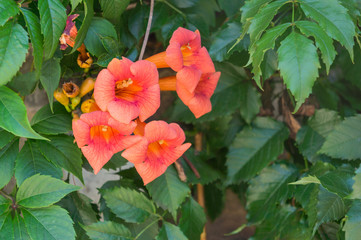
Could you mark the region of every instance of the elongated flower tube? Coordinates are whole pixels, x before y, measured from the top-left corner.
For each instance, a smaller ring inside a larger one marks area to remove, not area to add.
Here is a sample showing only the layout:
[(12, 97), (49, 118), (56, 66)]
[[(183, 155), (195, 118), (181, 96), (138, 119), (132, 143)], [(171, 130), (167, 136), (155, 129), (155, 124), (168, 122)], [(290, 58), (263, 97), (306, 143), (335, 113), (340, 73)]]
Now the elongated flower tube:
[(73, 131), (76, 142), (91, 166), (94, 170), (96, 175), (100, 170), (111, 158), (114, 154), (125, 149), (127, 147), (133, 145), (142, 139), (138, 136), (129, 136), (134, 130), (136, 126), (136, 122), (131, 122), (128, 124), (123, 124), (112, 118), (108, 112), (96, 111), (90, 113), (82, 114), (78, 120), (74, 120), (72, 124)]
[(90, 77), (89, 77), (85, 79), (82, 83), (80, 87), (80, 89), (79, 96), (82, 97), (94, 89), (95, 81), (95, 79)]
[(74, 21), (79, 15), (80, 14), (76, 14), (72, 15), (69, 15), (66, 22), (66, 26), (60, 38), (60, 48), (61, 50), (65, 50), (68, 46), (73, 47), (75, 43), (75, 41), (77, 34), (77, 29), (75, 25)]
[(192, 145), (188, 143), (183, 144), (185, 140), (185, 134), (178, 124), (174, 123), (168, 124), (163, 121), (153, 121), (145, 125), (144, 130), (144, 135), (140, 141), (126, 149), (122, 154), (123, 157), (134, 164), (137, 171), (143, 180), (144, 184), (145, 185), (152, 181), (164, 173), (168, 167), (170, 165), (183, 155), (183, 153)]
[(123, 123), (128, 123), (139, 116), (140, 120), (144, 121), (156, 112), (160, 105), (160, 91), (158, 81), (159, 80), (157, 68), (153, 63), (143, 60), (134, 63), (128, 59), (123, 57), (123, 60), (114, 59), (109, 63), (108, 67), (100, 72), (96, 80), (94, 90), (94, 98), (99, 107), (103, 111), (108, 111), (112, 117)]
[(145, 59), (154, 63), (155, 63), (158, 68), (164, 68), (168, 67), (172, 68), (176, 72), (180, 71), (183, 67), (188, 66), (193, 66), (197, 68), (204, 73), (209, 72), (215, 72), (214, 64), (213, 63), (206, 48), (201, 46), (201, 39), (199, 31), (197, 30), (194, 32), (181, 27), (179, 27), (173, 34), (171, 38), (168, 46), (165, 52), (160, 53)]

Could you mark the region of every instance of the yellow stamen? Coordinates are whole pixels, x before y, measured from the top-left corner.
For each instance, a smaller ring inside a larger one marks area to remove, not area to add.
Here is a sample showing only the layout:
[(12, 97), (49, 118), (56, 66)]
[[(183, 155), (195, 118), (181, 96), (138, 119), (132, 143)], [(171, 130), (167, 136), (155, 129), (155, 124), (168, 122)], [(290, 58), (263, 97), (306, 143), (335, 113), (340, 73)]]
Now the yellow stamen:
[(108, 126), (103, 126), (101, 130), (104, 132), (106, 132), (108, 130)]
[(125, 88), (131, 85), (133, 82), (131, 78), (127, 79), (129, 80), (124, 80), (120, 82), (120, 80), (117, 84), (116, 87), (119, 89)]
[(163, 140), (159, 140), (158, 142), (160, 145), (164, 144), (165, 141), (162, 139)]

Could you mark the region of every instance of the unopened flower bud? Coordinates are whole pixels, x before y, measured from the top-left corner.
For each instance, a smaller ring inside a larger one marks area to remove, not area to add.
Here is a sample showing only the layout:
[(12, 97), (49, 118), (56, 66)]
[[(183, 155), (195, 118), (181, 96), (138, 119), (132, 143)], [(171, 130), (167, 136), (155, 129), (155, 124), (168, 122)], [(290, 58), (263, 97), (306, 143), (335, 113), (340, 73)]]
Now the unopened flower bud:
[(69, 98), (63, 93), (62, 89), (59, 88), (54, 91), (54, 98), (60, 103), (65, 106), (66, 110), (70, 112), (69, 105), (68, 107), (69, 103)]
[(79, 103), (80, 103), (81, 99), (82, 98), (78, 96), (74, 98), (71, 98), (71, 105), (70, 106), (73, 111)]
[(83, 81), (81, 85), (80, 90), (79, 96), (82, 97), (94, 89), (95, 81), (95, 79), (90, 77), (87, 78)]
[(64, 83), (62, 87), (63, 91), (64, 94), (68, 97), (73, 98), (77, 96), (78, 96), (79, 92), (79, 88), (75, 83), (71, 82), (66, 82), (68, 83)]
[(97, 105), (95, 101), (95, 100), (92, 99), (88, 99), (83, 102), (81, 106), (81, 110), (83, 113), (87, 113), (95, 111), (100, 111), (100, 109)]

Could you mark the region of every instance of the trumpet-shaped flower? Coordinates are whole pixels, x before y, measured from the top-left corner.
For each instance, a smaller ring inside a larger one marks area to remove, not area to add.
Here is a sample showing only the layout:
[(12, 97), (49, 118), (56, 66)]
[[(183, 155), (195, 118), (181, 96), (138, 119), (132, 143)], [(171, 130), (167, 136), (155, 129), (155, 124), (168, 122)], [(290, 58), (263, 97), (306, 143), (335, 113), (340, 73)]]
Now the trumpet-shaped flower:
[[(140, 141), (126, 149), (122, 154), (123, 157), (134, 164), (137, 171), (142, 178), (145, 185), (152, 181), (164, 173), (169, 165), (170, 165), (183, 155), (183, 153), (192, 145), (189, 143), (182, 144), (185, 140), (185, 136), (183, 131), (178, 124), (173, 123), (169, 124), (163, 121), (153, 121), (145, 125), (144, 129), (144, 135)], [(138, 131), (142, 133), (143, 131)]]
[(157, 67), (160, 68), (170, 67), (176, 72), (180, 71), (183, 67), (188, 66), (193, 66), (197, 68), (201, 71), (205, 73), (210, 72), (215, 72), (214, 65), (210, 57), (208, 52), (205, 47), (201, 47), (201, 39), (199, 31), (197, 30), (194, 32), (181, 27), (179, 27), (173, 34), (170, 40), (169, 45), (166, 50), (167, 51), (152, 56), (146, 60), (150, 61), (156, 64)]
[(108, 67), (100, 72), (95, 83), (94, 92), (94, 98), (100, 109), (104, 111), (108, 111), (112, 117), (123, 123), (127, 123), (139, 116), (140, 120), (144, 121), (156, 112), (160, 105), (160, 91), (158, 81), (159, 80), (157, 68), (153, 63), (143, 60), (134, 63), (128, 59), (123, 57), (123, 60), (114, 59), (109, 63)]
[(72, 125), (74, 136), (78, 146), (81, 150), (91, 166), (94, 170), (95, 175), (109, 161), (114, 154), (125, 149), (126, 147), (130, 146), (139, 141), (142, 138), (138, 136), (129, 136), (134, 130), (136, 126), (136, 122), (131, 122), (128, 124), (121, 123), (111, 117), (108, 112), (97, 111), (89, 113), (82, 114), (80, 119), (73, 121)]

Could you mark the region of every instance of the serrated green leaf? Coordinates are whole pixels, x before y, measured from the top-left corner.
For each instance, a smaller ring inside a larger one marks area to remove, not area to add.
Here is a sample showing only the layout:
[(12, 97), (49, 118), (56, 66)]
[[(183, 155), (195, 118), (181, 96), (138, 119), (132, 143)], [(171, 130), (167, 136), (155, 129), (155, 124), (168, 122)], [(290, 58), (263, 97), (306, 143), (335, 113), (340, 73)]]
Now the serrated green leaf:
[(26, 179), (20, 186), (16, 196), (17, 203), (22, 206), (28, 208), (38, 208), (47, 207), (59, 201), (66, 195), (71, 192), (76, 191), (80, 189), (80, 187), (68, 184), (60, 180), (48, 176), (36, 174)]
[(100, 4), (102, 8), (103, 12), (103, 17), (114, 23), (120, 23), (118, 22), (122, 19), (120, 18), (122, 14), (126, 9), (129, 4), (130, 0), (100, 0)]
[(188, 8), (193, 6), (199, 2), (199, 0), (170, 0), (169, 2), (175, 5), (176, 7), (181, 8)]
[(75, 52), (82, 44), (84, 41), (86, 37), (92, 20), (94, 15), (94, 11), (93, 6), (94, 5), (93, 0), (84, 0), (84, 6), (85, 16), (83, 20), (82, 24), (77, 34), (75, 41), (75, 43), (72, 49), (71, 53)]
[(257, 13), (260, 9), (267, 5), (268, 3), (272, 1), (273, 0), (247, 0), (249, 1), (245, 1), (245, 3), (243, 7), (241, 8), (242, 14), (241, 22), (244, 24), (249, 18), (253, 18)]
[(347, 118), (337, 126), (335, 128), (327, 137), (325, 142), (319, 152), (335, 158), (340, 158), (346, 160), (353, 160), (361, 158), (361, 150), (360, 146), (361, 140), (361, 115), (355, 115), (357, 116)]
[(36, 86), (38, 82), (38, 79), (35, 72), (28, 72), (24, 74), (20, 74), (14, 77), (7, 85), (7, 87), (8, 87), (14, 91), (20, 93), (21, 96), (25, 96), (30, 94), (34, 91)]
[(103, 196), (106, 201), (107, 206), (119, 217), (123, 219), (128, 222), (135, 223), (139, 222), (143, 222), (151, 215), (155, 213), (155, 207), (153, 203), (141, 193), (131, 189), (125, 188), (115, 188), (108, 191)]
[(75, 8), (84, 0), (70, 0), (70, 2), (72, 6), (72, 13), (75, 9)]
[(287, 0), (278, 0), (271, 3), (260, 9), (256, 15), (252, 18), (251, 23), (248, 29), (248, 34), (249, 32), (250, 36), (251, 45), (257, 42), (261, 36), (264, 31), (268, 26), (278, 11), (285, 3), (290, 2)]
[(18, 155), (16, 160), (15, 171), (15, 176), (18, 187), (23, 183), (25, 179), (39, 173), (43, 175), (49, 175), (59, 179), (63, 176), (62, 170), (54, 165), (45, 158), (41, 153), (38, 147), (37, 143), (30, 140), (27, 140), (25, 144)]
[(361, 234), (361, 230), (360, 226), (361, 222), (361, 218), (360, 214), (361, 210), (361, 201), (359, 200), (355, 200), (354, 202), (353, 200), (351, 207), (347, 213), (346, 216), (346, 221), (344, 226), (342, 230), (345, 231), (345, 239), (350, 240), (358, 240)]
[(294, 112), (296, 112), (312, 91), (312, 87), (318, 76), (318, 69), (320, 66), (316, 48), (313, 44), (313, 42), (302, 35), (295, 32), (293, 32), (282, 41), (279, 49), (278, 50), (280, 73), (287, 87), (292, 93), (297, 103)]
[(242, 180), (248, 180), (254, 176), (271, 162), (276, 160), (277, 156), (283, 152), (283, 143), (288, 136), (289, 133), (287, 128), (283, 124), (267, 118), (257, 118), (254, 123), (254, 126), (245, 128), (239, 133), (230, 147), (227, 156), (227, 161), (226, 163), (228, 171), (228, 183), (236, 183)]
[(49, 105), (46, 105), (36, 112), (31, 121), (33, 129), (40, 133), (50, 135), (55, 135), (63, 133), (67, 133), (72, 130), (72, 120), (71, 116), (59, 102), (55, 102), (53, 105), (53, 114)]
[(0, 86), (0, 111), (1, 115), (0, 122), (0, 127), (1, 127), (15, 135), (28, 138), (41, 139), (46, 139), (35, 132), (31, 127), (29, 122), (27, 118), (27, 114), (25, 105), (21, 98), (14, 92), (4, 86)]
[(212, 107), (212, 111), (206, 114), (198, 119), (196, 119), (189, 109), (180, 100), (176, 101), (176, 105), (175, 106), (170, 120), (173, 121), (196, 122), (200, 122), (209, 121), (213, 120), (218, 117), (223, 117), (231, 114), (235, 111), (240, 108), (240, 104), (239, 97), (242, 92), (242, 88), (246, 85), (242, 84), (242, 79), (247, 79), (243, 68), (239, 67), (227, 62), (222, 63), (215, 63), (216, 70), (222, 72), (216, 89), (211, 99)]
[(355, 173), (357, 174), (353, 177), (354, 183), (352, 187), (353, 191), (352, 192), (348, 198), (353, 199), (361, 199), (361, 167), (357, 169)]
[(251, 84), (247, 84), (247, 87), (243, 88), (242, 87), (243, 92), (241, 96), (241, 106), (240, 113), (243, 119), (244, 119), (249, 125), (259, 112), (262, 105), (261, 100), (261, 96), (257, 91)]
[(27, 232), (27, 231), (24, 220), (19, 214), (18, 212), (15, 212), (15, 215), (13, 219), (13, 220), (14, 238), (17, 240), (32, 240)]
[(309, 175), (309, 176), (304, 177), (299, 180), (295, 182), (289, 183), (291, 185), (307, 185), (313, 183), (317, 184), (321, 184), (320, 180), (317, 177)]
[(59, 44), (59, 39), (65, 28), (66, 24), (67, 17), (66, 10), (60, 1), (61, 0), (38, 0), (38, 7), (40, 15), (40, 19), (41, 31), (44, 37), (44, 55), (45, 59), (50, 59), (54, 54)]
[(261, 65), (266, 51), (274, 48), (276, 39), (282, 35), (291, 25), (290, 23), (286, 23), (277, 26), (268, 30), (257, 43), (254, 44), (249, 51), (250, 55), (249, 63), (253, 62), (252, 63), (252, 72), (254, 75), (254, 79), (258, 87), (262, 89), (262, 85), (260, 79), (261, 74), (262, 76)]
[(24, 17), (33, 48), (34, 62), (35, 69), (37, 70), (37, 76), (40, 76), (41, 66), (42, 68), (43, 56), (43, 38), (41, 34), (41, 30), (40, 21), (38, 17), (32, 12), (31, 11), (24, 8), (21, 8), (20, 12), (21, 11)]
[(28, 36), (25, 30), (18, 24), (11, 21), (0, 27), (0, 69), (1, 75), (0, 82), (0, 86), (4, 85), (9, 82), (12, 78), (18, 71), (21, 66), (25, 60), (29, 45), (28, 42)]
[(60, 135), (56, 136), (48, 136), (50, 141), (38, 141), (37, 144), (42, 155), (50, 162), (51, 162), (57, 166), (61, 167), (75, 175), (79, 180), (83, 182), (82, 169), (82, 161), (81, 157), (82, 155), (80, 150), (74, 142), (74, 138), (70, 136), (64, 135)]
[(307, 36), (311, 36), (315, 38), (316, 45), (320, 50), (322, 54), (322, 59), (326, 66), (326, 71), (328, 75), (329, 71), (330, 67), (334, 60), (336, 55), (336, 53), (335, 49), (333, 45), (333, 41), (321, 27), (317, 24), (313, 22), (309, 21), (298, 21), (297, 20), (296, 25), (300, 30), (301, 32)]
[(190, 191), (189, 187), (183, 182), (179, 178), (174, 168), (171, 166), (169, 166), (165, 173), (148, 184), (146, 186), (153, 200), (156, 204), (162, 208), (170, 211), (174, 218), (176, 217), (176, 212), (177, 210), (188, 195), (189, 195)]
[(123, 225), (118, 223), (109, 221), (104, 221), (106, 222), (98, 222), (87, 226), (83, 226), (88, 236), (93, 240), (121, 240), (134, 239), (131, 234), (130, 230)]
[(247, 196), (248, 222), (252, 223), (256, 223), (261, 221), (267, 218), (269, 214), (273, 214), (277, 203), (284, 200), (288, 195), (293, 186), (288, 185), (288, 183), (294, 180), (296, 176), (297, 170), (294, 166), (287, 166), (283, 164), (275, 164), (265, 169), (257, 176), (250, 181), (250, 185), (247, 191)]
[(188, 239), (199, 239), (202, 232), (203, 232), (203, 228), (207, 220), (205, 215), (204, 210), (191, 196), (189, 200), (184, 203), (181, 208), (181, 217), (179, 221), (179, 227)]
[(0, 149), (1, 149), (5, 146), (12, 140), (16, 137), (15, 136), (9, 132), (1, 128), (0, 129)]
[(320, 177), (319, 178), (323, 187), (327, 189), (329, 191), (335, 193), (341, 197), (344, 198), (352, 193), (352, 187), (354, 183), (353, 176), (353, 172), (344, 171), (348, 169), (342, 169), (344, 168), (340, 167), (336, 169), (336, 170), (328, 172)]
[(344, 203), (341, 197), (334, 193), (331, 193), (321, 186), (320, 185), (319, 194), (318, 192), (317, 213), (317, 221), (313, 231), (314, 233), (322, 223), (328, 222), (333, 220), (337, 220), (344, 216), (346, 212), (346, 208)]
[(209, 53), (212, 59), (220, 62), (225, 60), (229, 58), (232, 53), (236, 50), (241, 51), (239, 50), (243, 50), (247, 48), (246, 44), (245, 44), (247, 41), (238, 44), (237, 47), (232, 49), (233, 51), (228, 52), (228, 51), (232, 46), (239, 36), (240, 31), (241, 32), (242, 28), (241, 24), (236, 21), (228, 23), (226, 27), (213, 35), (212, 38), (212, 43), (209, 50)]
[(0, 150), (0, 167), (1, 165), (0, 172), (0, 189), (1, 189), (7, 184), (8, 184), (12, 177), (14, 173), (15, 161), (19, 152), (19, 142), (20, 141), (16, 140), (10, 143)]
[[(12, 203), (10, 199), (4, 198), (1, 194), (0, 197), (0, 213), (2, 213), (2, 214), (8, 211), (9, 208), (11, 204)], [(1, 220), (0, 222), (1, 224)]]
[(204, 186), (205, 205), (205, 209), (207, 209), (207, 216), (213, 221), (221, 214), (224, 208), (226, 199), (226, 194), (225, 190), (220, 184), (216, 182), (217, 183), (213, 183), (205, 185)]
[(53, 97), (54, 92), (58, 86), (60, 81), (61, 69), (59, 60), (54, 58), (51, 58), (43, 63), (41, 71), (40, 80), (47, 94), (50, 106), (51, 111), (53, 111)]
[[(158, 228), (159, 218), (156, 216), (152, 216), (150, 217), (142, 223), (126, 223), (125, 226), (131, 231), (133, 236), (137, 236), (141, 232), (143, 231), (143, 233), (139, 236), (138, 236), (137, 240), (142, 240), (155, 239), (159, 232), (159, 226)], [(147, 228), (144, 232), (143, 230), (146, 228)]]
[(302, 154), (311, 162), (315, 162), (318, 157), (317, 153), (323, 144), (325, 139), (328, 135), (341, 121), (340, 117), (339, 117), (337, 112), (325, 109), (319, 109), (321, 110), (316, 110), (314, 115), (308, 119), (307, 125), (303, 126), (297, 134), (296, 139), (297, 144), (299, 145), (299, 149)]
[(117, 35), (113, 25), (108, 21), (106, 19), (95, 17), (93, 17), (86, 35), (86, 38), (84, 39), (84, 43), (91, 54), (96, 55), (94, 56), (99, 56), (106, 52), (105, 48), (104, 48), (102, 43), (101, 40), (102, 37), (111, 37), (115, 39), (117, 39)]
[(300, 4), (303, 11), (305, 12), (306, 16), (311, 18), (318, 22), (319, 24), (327, 33), (330, 36), (341, 43), (349, 52), (352, 60), (353, 58), (353, 50), (355, 31), (355, 26), (351, 18), (347, 13), (347, 9), (342, 6), (337, 0), (300, 0)]
[(12, 0), (2, 0), (0, 3), (0, 27), (4, 25), (8, 20), (11, 17), (13, 17), (18, 14), (19, 10), (19, 8), (16, 2)]
[(260, 67), (261, 67), (262, 76), (264, 80), (264, 81), (270, 78), (278, 69), (278, 57), (276, 53), (273, 49), (266, 50), (264, 58), (264, 59), (262, 62)]
[(73, 226), (73, 222), (69, 216), (66, 210), (58, 206), (53, 205), (47, 208), (35, 209), (22, 209), (23, 214), (26, 227), (29, 234), (32, 239), (60, 240), (65, 240), (63, 239), (71, 240), (75, 240), (75, 232)]
[(187, 238), (179, 228), (179, 227), (176, 226), (170, 223), (164, 221), (163, 224), (163, 225), (158, 235), (155, 239), (158, 240), (187, 240)]
[(227, 16), (230, 17), (236, 14), (237, 13), (239, 13), (242, 2), (237, 0), (218, 0), (218, 3), (221, 9), (225, 11)]
[(302, 206), (304, 208), (307, 215), (307, 219), (308, 225), (312, 230), (315, 225), (317, 220), (317, 211), (316, 206), (318, 201), (317, 198), (319, 190), (319, 185), (317, 184), (307, 184), (309, 185), (300, 186), (300, 185), (296, 186), (295, 194), (295, 198)]
[(12, 240), (16, 240), (14, 238), (14, 231), (13, 227), (12, 220), (11, 212), (9, 211), (8, 213), (4, 213), (1, 215), (0, 216), (0, 239)]

